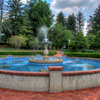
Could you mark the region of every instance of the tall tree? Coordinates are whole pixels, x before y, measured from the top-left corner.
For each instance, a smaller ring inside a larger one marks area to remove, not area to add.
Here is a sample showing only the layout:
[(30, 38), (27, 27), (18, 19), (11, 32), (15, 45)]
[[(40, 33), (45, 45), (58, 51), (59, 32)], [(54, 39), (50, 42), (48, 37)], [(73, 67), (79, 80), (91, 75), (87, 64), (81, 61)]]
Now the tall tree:
[(22, 8), (23, 10), (23, 5), (21, 1), (22, 0), (8, 0), (8, 9), (9, 17), (8, 21), (11, 26), (11, 29), (13, 33), (11, 34), (15, 35), (19, 33), (19, 29), (20, 27), (23, 23), (23, 12)]
[(91, 28), (92, 32), (91, 33), (95, 35), (97, 32), (98, 31), (100, 30), (100, 3), (97, 9), (96, 7), (96, 9), (93, 16), (91, 17), (90, 18), (90, 24), (88, 25), (92, 25)]
[(76, 18), (74, 14), (70, 15), (69, 14), (67, 21), (66, 20), (66, 25), (67, 29), (68, 29), (75, 33), (76, 31)]
[(57, 24), (63, 24), (61, 25), (65, 26), (65, 18), (63, 12), (59, 12), (61, 13), (58, 13), (56, 21), (57, 21)]
[(2, 30), (2, 26), (3, 16), (3, 12), (4, 0), (0, 0), (0, 42), (1, 42)]
[(90, 18), (88, 22), (89, 23), (88, 26), (88, 34), (94, 34), (95, 36), (94, 27), (94, 20), (93, 16), (90, 16)]
[(82, 12), (78, 12), (77, 17), (77, 31), (79, 32), (83, 30), (84, 22), (84, 16)]
[(3, 12), (4, 0), (0, 0), (0, 21), (2, 21), (3, 17)]
[(46, 1), (40, 0), (30, 0), (29, 7), (28, 6), (29, 10), (29, 18), (31, 21), (33, 25), (33, 31), (35, 36), (37, 36), (37, 34), (40, 26), (41, 27), (43, 25), (45, 25), (49, 27), (52, 25), (53, 19), (53, 15), (51, 9), (50, 11), (50, 6)]

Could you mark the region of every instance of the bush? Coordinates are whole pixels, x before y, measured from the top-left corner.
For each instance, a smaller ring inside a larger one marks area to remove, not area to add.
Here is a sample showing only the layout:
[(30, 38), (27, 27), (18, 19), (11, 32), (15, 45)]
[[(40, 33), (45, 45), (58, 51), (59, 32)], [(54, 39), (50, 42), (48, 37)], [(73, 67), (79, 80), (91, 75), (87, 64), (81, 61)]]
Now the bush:
[(89, 53), (77, 52), (64, 52), (64, 54), (69, 56), (72, 57), (85, 57), (96, 58), (100, 58), (100, 53)]
[(27, 38), (25, 36), (21, 35), (17, 36), (12, 36), (9, 40), (9, 44), (14, 46), (16, 49), (20, 49), (20, 47), (25, 46), (26, 46), (26, 42)]
[[(0, 52), (0, 55), (19, 55), (23, 56), (28, 55), (35, 55), (39, 54), (43, 55), (43, 52), (38, 52), (40, 51), (36, 52)], [(57, 53), (53, 51), (52, 52), (51, 50), (49, 55), (51, 55), (51, 56)]]

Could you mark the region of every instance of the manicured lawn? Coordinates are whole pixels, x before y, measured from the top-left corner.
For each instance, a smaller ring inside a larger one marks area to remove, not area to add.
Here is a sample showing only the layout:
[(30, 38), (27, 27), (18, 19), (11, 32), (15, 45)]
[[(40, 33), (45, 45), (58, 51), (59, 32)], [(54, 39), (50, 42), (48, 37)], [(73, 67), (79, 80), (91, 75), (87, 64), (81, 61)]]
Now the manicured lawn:
[(10, 48), (0, 48), (0, 52), (17, 52), (15, 51), (19, 52), (23, 52), (21, 51), (26, 52), (31, 51), (29, 52), (36, 51), (43, 51), (41, 50), (35, 50), (29, 49), (31, 50), (24, 49), (16, 50), (18, 49)]

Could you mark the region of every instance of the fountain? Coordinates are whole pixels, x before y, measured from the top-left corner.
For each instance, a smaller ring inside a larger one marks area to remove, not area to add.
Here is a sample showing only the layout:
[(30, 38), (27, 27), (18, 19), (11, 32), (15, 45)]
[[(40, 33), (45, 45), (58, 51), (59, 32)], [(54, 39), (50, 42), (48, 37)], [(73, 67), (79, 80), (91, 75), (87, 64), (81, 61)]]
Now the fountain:
[(59, 57), (55, 57), (51, 56), (53, 57), (49, 56), (48, 57), (49, 53), (48, 46), (52, 44), (52, 42), (48, 40), (47, 36), (48, 34), (48, 28), (46, 26), (42, 26), (44, 27), (41, 27), (39, 31), (40, 31), (41, 34), (41, 31), (44, 37), (43, 41), (41, 43), (44, 47), (44, 53), (43, 51), (44, 56), (39, 55), (38, 57), (38, 55), (34, 57), (32, 57), (29, 61), (31, 62), (39, 64), (37, 63), (41, 64), (40, 63), (46, 64), (50, 64), (50, 63), (54, 64), (58, 63), (56, 64), (60, 63), (64, 62), (62, 61), (64, 60)]

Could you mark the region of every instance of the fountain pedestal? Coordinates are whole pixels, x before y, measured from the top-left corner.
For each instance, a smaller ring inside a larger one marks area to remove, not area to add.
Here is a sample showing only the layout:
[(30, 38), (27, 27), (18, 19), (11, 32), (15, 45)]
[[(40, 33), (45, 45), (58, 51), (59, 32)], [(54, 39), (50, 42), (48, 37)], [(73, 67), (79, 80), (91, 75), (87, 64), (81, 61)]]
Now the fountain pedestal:
[(48, 48), (48, 44), (45, 44), (44, 46), (45, 50), (44, 48), (44, 54), (43, 58), (44, 60), (48, 60), (48, 56), (49, 52)]

